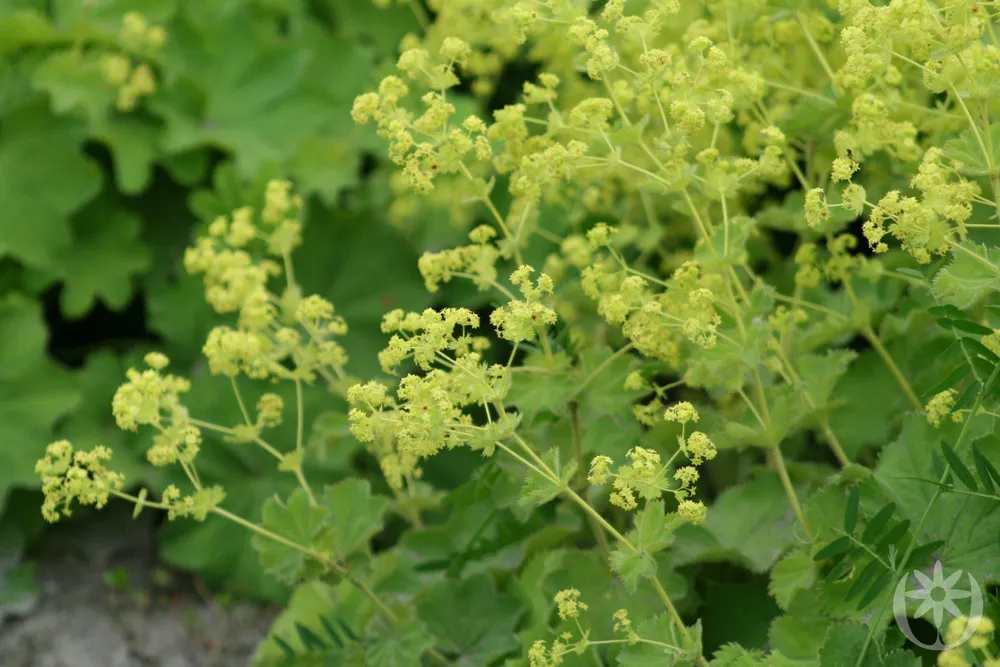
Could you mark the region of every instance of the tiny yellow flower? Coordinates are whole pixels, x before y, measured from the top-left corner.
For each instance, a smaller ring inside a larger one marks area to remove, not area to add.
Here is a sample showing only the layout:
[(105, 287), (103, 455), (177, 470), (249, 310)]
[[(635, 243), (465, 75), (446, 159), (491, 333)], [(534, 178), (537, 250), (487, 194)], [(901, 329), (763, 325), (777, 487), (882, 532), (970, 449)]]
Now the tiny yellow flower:
[(554, 599), (557, 605), (559, 617), (563, 620), (567, 620), (571, 618), (577, 618), (580, 611), (585, 611), (589, 607), (584, 603), (579, 601), (581, 594), (579, 590), (575, 589), (566, 589), (560, 591), (556, 594)]
[(664, 414), (664, 420), (684, 424), (691, 422), (697, 422), (699, 418), (698, 412), (690, 402), (679, 402), (668, 408)]
[(939, 393), (932, 397), (925, 407), (926, 413), (926, 418), (929, 424), (935, 427), (939, 427), (944, 418), (949, 415), (957, 397), (957, 392), (953, 389), (948, 389)]

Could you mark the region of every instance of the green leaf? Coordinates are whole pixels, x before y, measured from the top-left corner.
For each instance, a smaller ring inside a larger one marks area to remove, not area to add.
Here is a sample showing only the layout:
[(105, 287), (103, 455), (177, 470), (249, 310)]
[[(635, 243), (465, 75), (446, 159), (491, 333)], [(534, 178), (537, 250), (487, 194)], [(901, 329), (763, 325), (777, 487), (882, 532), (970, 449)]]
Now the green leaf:
[[(714, 537), (720, 550), (717, 555), (745, 565), (754, 572), (765, 572), (770, 568), (787, 547), (795, 542), (795, 520), (777, 474), (770, 472), (760, 474), (744, 485), (729, 488), (719, 496), (709, 509), (707, 517), (701, 527)], [(800, 485), (796, 490), (802, 494), (808, 489)]]
[(964, 445), (978, 444), (986, 457), (996, 460), (1000, 451), (1000, 440), (982, 438), (994, 430), (994, 419), (987, 415), (967, 416), (964, 424), (948, 424), (936, 429), (927, 423), (923, 415), (913, 413), (905, 418), (903, 430), (898, 439), (883, 450), (875, 474), (881, 485), (888, 489), (902, 516), (923, 529), (912, 537), (920, 543), (946, 542), (935, 553), (946, 570), (964, 570), (974, 577), (987, 579), (1000, 569), (1000, 552), (996, 545), (996, 535), (1000, 534), (1000, 505), (993, 500), (968, 496), (958, 493), (941, 493), (935, 483), (941, 476), (934, 472), (933, 458), (939, 458), (941, 440), (956, 441), (960, 430), (966, 429)]
[(372, 667), (412, 667), (420, 664), (420, 655), (426, 650), (434, 646), (434, 639), (420, 620), (415, 618), (393, 624), (386, 620), (384, 616), (380, 614), (373, 617), (366, 628), (366, 638), (365, 665)]
[(657, 565), (654, 555), (665, 548), (673, 541), (675, 528), (679, 521), (673, 514), (667, 515), (663, 501), (649, 501), (634, 518), (635, 528), (625, 536), (634, 549), (620, 545), (611, 553), (611, 565), (613, 570), (621, 576), (628, 589), (634, 592), (638, 586), (640, 579), (654, 577), (657, 571)]
[(30, 266), (44, 268), (57, 268), (60, 260), (70, 248), (71, 239), (69, 215), (96, 194), (100, 187), (100, 170), (81, 150), (85, 135), (84, 128), (80, 122), (71, 119), (54, 117), (42, 106), (30, 104), (5, 114), (0, 132), (0, 210), (7, 222), (0, 226), (0, 257), (10, 256)]
[(920, 283), (926, 283), (926, 278), (923, 273), (917, 270), (911, 268), (905, 267), (901, 267), (896, 269), (896, 273), (897, 272), (915, 279)]
[(807, 550), (803, 548), (797, 548), (790, 551), (773, 566), (770, 575), (769, 591), (783, 610), (787, 610), (795, 594), (810, 587), (816, 580), (816, 567)]
[(904, 519), (891, 528), (879, 542), (876, 548), (877, 553), (884, 555), (889, 553), (890, 548), (896, 548), (897, 552), (901, 551), (900, 547), (911, 523), (909, 519)]
[(338, 3), (331, 8), (337, 21), (341, 25), (344, 36), (351, 39), (360, 39), (370, 40), (382, 54), (394, 51), (399, 45), (400, 40), (407, 34), (419, 32), (420, 25), (414, 13), (409, 7), (401, 6), (378, 7), (369, 3)]
[(1000, 289), (1000, 270), (997, 266), (1000, 256), (995, 249), (968, 241), (962, 241), (961, 250), (955, 250), (950, 264), (938, 272), (933, 281), (932, 290), (935, 298), (964, 310), (970, 307), (988, 293)]
[(65, 36), (43, 16), (45, 9), (40, 5), (36, 8), (25, 2), (23, 6), (4, 7), (4, 16), (0, 16), (0, 54), (7, 54), (16, 52), (26, 47), (53, 44)]
[(825, 639), (819, 653), (819, 667), (921, 667), (921, 660), (909, 652), (899, 651), (886, 654), (877, 640), (868, 642), (869, 628), (860, 623), (841, 623), (829, 626)]
[(868, 636), (868, 629), (859, 624), (837, 624), (829, 627), (824, 643), (819, 654), (819, 667), (846, 667), (855, 665)]
[(814, 589), (810, 589), (802, 592), (795, 596), (786, 613), (773, 621), (769, 632), (770, 648), (792, 659), (814, 662), (825, 632), (830, 625), (830, 617), (822, 609)]
[(928, 399), (939, 393), (955, 386), (969, 375), (969, 369), (967, 364), (963, 363), (957, 367), (942, 380), (926, 391), (922, 393), (923, 397)]
[[(880, 446), (892, 438), (898, 415), (909, 407), (895, 379), (875, 351), (870, 349), (864, 351), (838, 383), (831, 400), (836, 406), (831, 412), (829, 422), (832, 430), (836, 434), (848, 456), (853, 459), (865, 447)], [(880, 397), (877, 402), (855, 400), (861, 395), (875, 395)], [(963, 370), (967, 373), (967, 368), (963, 362)]]
[(437, 647), (457, 666), (472, 667), (491, 664), (518, 647), (513, 630), (525, 609), (516, 598), (497, 593), (492, 577), (485, 573), (479, 573), (463, 581), (445, 580), (438, 582), (418, 604), (418, 613), (430, 633), (438, 639)]
[(872, 603), (889, 585), (892, 581), (893, 575), (893, 571), (885, 570), (878, 576), (858, 602), (857, 610), (862, 610)]
[(858, 515), (859, 500), (860, 496), (859, 487), (855, 485), (851, 489), (848, 495), (848, 501), (845, 508), (844, 523), (844, 532), (849, 535), (853, 533), (856, 526)]
[(328, 648), (327, 642), (325, 642), (311, 630), (306, 626), (296, 622), (295, 627), (296, 632), (306, 649), (310, 651), (318, 650), (322, 651)]
[(795, 362), (805, 389), (809, 392), (812, 401), (816, 407), (816, 412), (823, 412), (829, 409), (830, 399), (838, 382), (848, 371), (851, 365), (858, 357), (857, 353), (851, 350), (837, 349), (839, 350), (829, 350), (824, 354), (813, 354), (800, 356)]
[(943, 319), (964, 318), (964, 313), (959, 309), (951, 305), (944, 305), (940, 306), (933, 306), (928, 308), (927, 312), (936, 318)]
[[(263, 505), (261, 526), (276, 535), (299, 545), (305, 550), (312, 549), (316, 539), (324, 525), (328, 512), (326, 508), (311, 505), (305, 491), (300, 488), (294, 491), (284, 504), (278, 497), (270, 498)], [(263, 567), (280, 579), (291, 582), (297, 581), (307, 573), (307, 566), (311, 566), (311, 573), (318, 572), (316, 566), (302, 550), (296, 549), (269, 537), (255, 534), (251, 542), (258, 553)]]
[(211, 34), (188, 21), (177, 22), (172, 27), (166, 55), (166, 67), (185, 75), (153, 96), (147, 105), (166, 121), (165, 150), (179, 152), (202, 146), (220, 146), (232, 152), (242, 173), (248, 177), (266, 163), (284, 161), (292, 147), (306, 140), (323, 123), (322, 98), (303, 89), (300, 84), (309, 61), (309, 53), (290, 44), (280, 45), (273, 39), (264, 39), (245, 7), (231, 4)]
[(941, 448), (942, 454), (956, 476), (972, 491), (978, 491), (978, 486), (974, 476), (951, 446), (945, 442), (941, 442)]
[(0, 498), (4, 498), (12, 485), (38, 486), (39, 480), (34, 471), (35, 461), (43, 456), (46, 445), (52, 440), (53, 430), (60, 419), (70, 414), (79, 404), (82, 396), (70, 373), (47, 358), (45, 352), (48, 336), (39, 304), (17, 294), (9, 294), (0, 299), (0, 378), (0, 490)]
[[(159, 534), (160, 554), (166, 562), (176, 567), (198, 572), (205, 581), (223, 591), (251, 596), (263, 600), (285, 603), (290, 592), (288, 586), (266, 571), (262, 566), (260, 556), (254, 548), (252, 534), (243, 527), (219, 516), (210, 515), (203, 523), (179, 522), (168, 523)], [(292, 493), (295, 478), (290, 475), (252, 477), (243, 469), (245, 474), (225, 480), (226, 510), (245, 517), (257, 517), (263, 504), (274, 497)], [(240, 464), (227, 457), (230, 468), (241, 469)], [(199, 457), (204, 456), (210, 448), (206, 448)]]
[(117, 96), (117, 88), (106, 83), (101, 73), (100, 62), (103, 52), (91, 50), (68, 49), (54, 52), (37, 66), (34, 72), (33, 83), (34, 87), (49, 94), (53, 112), (61, 116), (74, 112), (80, 112), (92, 124), (102, 121), (107, 112), (115, 103)]
[[(972, 128), (967, 128), (957, 138), (944, 143), (943, 150), (945, 156), (960, 163), (960, 172), (972, 176), (982, 176), (990, 173), (990, 163), (997, 164), (1000, 153), (1000, 125), (991, 122), (989, 132), (984, 135), (978, 127), (974, 133)], [(993, 146), (986, 146), (986, 150), (991, 152), (991, 161), (987, 161), (978, 137), (992, 136)]]
[(950, 321), (951, 327), (965, 333), (968, 333), (977, 336), (987, 336), (992, 334), (993, 330), (989, 328), (968, 320), (962, 319), (954, 319)]
[[(311, 206), (303, 234), (303, 245), (295, 254), (295, 275), (301, 284), (318, 286), (321, 295), (329, 299), (349, 324), (350, 330), (342, 341), (350, 357), (349, 367), (353, 373), (363, 377), (380, 372), (376, 355), (384, 346), (387, 338), (379, 333), (381, 320), (387, 309), (404, 306), (417, 311), (430, 304), (431, 298), (416, 267), (419, 254), (404, 236), (390, 225), (378, 210), (360, 206), (355, 210), (328, 210), (318, 206)], [(374, 265), (380, 267), (377, 285), (372, 282), (371, 269)]]
[[(976, 383), (969, 383), (956, 400), (955, 403), (952, 407), (953, 412), (967, 408), (973, 403), (978, 393), (978, 387)], [(977, 366), (974, 362), (973, 367)]]
[[(258, 17), (253, 6), (238, 3), (215, 6), (203, 16), (190, 9), (171, 24), (170, 37), (162, 53), (162, 67), (172, 75), (145, 104), (167, 123), (162, 146), (167, 152), (178, 153), (201, 147), (219, 147), (231, 153), (241, 175), (251, 178), (264, 167), (278, 166), (283, 174), (294, 178), (305, 195), (317, 191), (328, 204), (334, 204), (344, 188), (357, 182), (362, 148), (374, 134), (371, 129), (354, 125), (349, 114), (353, 99), (369, 86), (375, 53), (356, 39), (344, 38), (345, 27), (335, 20), (337, 33), (315, 21), (296, 20), (294, 39), (288, 39)], [(338, 62), (338, 77), (329, 77), (329, 62)]]
[(813, 557), (813, 560), (818, 562), (841, 554), (846, 551), (851, 544), (851, 538), (847, 536), (841, 536), (828, 544), (817, 552)]
[(943, 546), (945, 545), (945, 540), (936, 540), (914, 548), (902, 569), (905, 570), (912, 570), (917, 568), (921, 568), (926, 564), (926, 560)]
[(120, 191), (125, 194), (138, 194), (147, 188), (153, 175), (153, 165), (159, 158), (177, 181), (182, 180), (177, 169), (182, 165), (189, 167), (197, 167), (198, 163), (195, 154), (187, 156), (189, 161), (184, 161), (182, 155), (162, 156), (160, 150), (160, 137), (162, 130), (160, 126), (148, 118), (131, 116), (119, 116), (92, 126), (91, 131), (94, 138), (104, 143), (113, 155), (114, 163), (115, 181)]
[(540, 505), (549, 502), (558, 496), (568, 485), (576, 471), (578, 464), (574, 461), (562, 464), (560, 449), (553, 447), (540, 457), (548, 468), (559, 477), (559, 482), (554, 481), (534, 470), (530, 470), (526, 473), (525, 482), (521, 490), (520, 499), (521, 504), (528, 505)]
[(764, 655), (763, 651), (758, 650), (746, 649), (734, 643), (730, 643), (721, 647), (713, 656), (710, 667), (801, 667), (800, 663), (785, 657), (779, 653), (774, 652)]
[[(340, 660), (337, 664), (352, 664), (331, 638), (327, 626), (333, 623), (328, 619), (341, 610), (356, 610), (364, 606), (365, 602), (360, 592), (345, 581), (335, 587), (318, 580), (312, 580), (295, 588), (287, 605), (272, 625), (265, 639), (259, 644), (251, 664), (255, 667), (295, 667), (313, 659), (319, 659), (319, 665), (325, 664), (320, 660), (327, 658)], [(326, 644), (326, 648), (318, 655), (307, 656), (308, 648), (304, 643), (300, 627), (307, 628), (310, 634)], [(346, 628), (353, 634), (361, 633), (364, 616), (352, 612), (348, 620), (355, 624), (355, 628)], [(343, 627), (337, 623), (340, 633), (347, 637)]]
[(586, 418), (608, 415), (618, 416), (624, 414), (631, 416), (632, 406), (638, 397), (638, 393), (623, 389), (624, 381), (630, 372), (638, 366), (634, 356), (622, 355), (614, 358), (615, 351), (608, 347), (600, 346), (582, 352), (579, 365), (574, 369), (576, 376), (573, 388), (573, 394), (579, 393), (579, 388), (586, 382), (586, 387), (580, 398), (580, 414)]
[[(729, 218), (727, 233), (710, 236), (711, 247), (701, 244), (696, 253), (696, 258), (700, 264), (713, 270), (738, 265), (747, 260), (747, 242), (756, 233), (757, 223), (753, 218), (743, 215), (734, 215)], [(739, 179), (734, 179), (730, 173), (706, 184), (706, 189), (714, 192), (717, 196), (723, 191), (727, 191), (728, 196), (732, 196)]]
[(0, 340), (4, 341), (0, 348), (0, 382), (11, 383), (28, 375), (34, 367), (45, 361), (48, 336), (40, 304), (18, 294), (9, 294), (0, 299)]
[(150, 265), (149, 252), (139, 239), (140, 222), (137, 217), (108, 198), (101, 198), (86, 207), (73, 219), (72, 228), (74, 238), (72, 250), (61, 254), (58, 268), (55, 272), (65, 283), (60, 298), (61, 308), (67, 317), (76, 318), (86, 314), (99, 299), (112, 310), (121, 310), (131, 301), (133, 294), (133, 279)]
[(895, 510), (895, 504), (890, 502), (879, 510), (868, 523), (861, 537), (861, 541), (867, 544), (872, 544), (881, 533), (891, 518)]
[(541, 367), (546, 372), (517, 374), (512, 383), (507, 399), (507, 404), (514, 406), (529, 418), (541, 412), (547, 412), (560, 416), (568, 414), (568, 404), (578, 392), (580, 381), (570, 375), (571, 363), (565, 352), (558, 352), (551, 359), (542, 354), (530, 354), (525, 358), (524, 365)]
[(845, 575), (851, 569), (858, 557), (865, 552), (859, 547), (841, 553), (840, 555), (834, 557), (833, 565), (823, 578), (824, 583), (831, 583), (836, 581)]
[(367, 549), (368, 543), (375, 534), (383, 529), (383, 515), (389, 502), (385, 497), (371, 495), (371, 489), (367, 480), (350, 478), (326, 487), (321, 505), (328, 513), (324, 526), (323, 533), (317, 540), (317, 545), (341, 560), (345, 560), (354, 553)]
[(872, 559), (861, 571), (846, 594), (845, 599), (849, 601), (860, 595), (878, 575), (886, 570), (884, 566), (876, 559)]
[(994, 482), (1000, 483), (1000, 474), (996, 469), (982, 453), (978, 445), (973, 445), (973, 456), (976, 468), (979, 478), (983, 484), (987, 494), (993, 494), (995, 489)]
[[(303, 88), (316, 91), (334, 111), (327, 114), (313, 137), (299, 145), (289, 157), (288, 171), (303, 192), (315, 192), (327, 206), (338, 208), (340, 194), (360, 183), (362, 151), (373, 143), (375, 132), (372, 127), (359, 126), (350, 118), (349, 111), (357, 95), (368, 90), (373, 80), (373, 52), (363, 43), (340, 34), (333, 40), (328, 31), (311, 21), (297, 37), (301, 47), (313, 56), (303, 76)], [(328, 66), (329, 62), (337, 62), (339, 66), (337, 79), (331, 80)], [(381, 151), (384, 146), (380, 138), (374, 145)], [(338, 32), (343, 33), (345, 26), (341, 25)], [(455, 96), (449, 95), (455, 105)]]
[(979, 355), (990, 364), (986, 367), (990, 370), (986, 375), (988, 375), (992, 370), (991, 366), (1000, 362), (1000, 358), (979, 341), (969, 338), (962, 338), (960, 343), (967, 353), (971, 356)]
[(200, 277), (184, 273), (175, 280), (147, 283), (146, 307), (148, 312), (150, 329), (164, 339), (172, 351), (171, 358), (175, 364), (194, 364), (201, 359), (206, 332), (220, 323), (220, 318), (205, 301), (203, 284)]

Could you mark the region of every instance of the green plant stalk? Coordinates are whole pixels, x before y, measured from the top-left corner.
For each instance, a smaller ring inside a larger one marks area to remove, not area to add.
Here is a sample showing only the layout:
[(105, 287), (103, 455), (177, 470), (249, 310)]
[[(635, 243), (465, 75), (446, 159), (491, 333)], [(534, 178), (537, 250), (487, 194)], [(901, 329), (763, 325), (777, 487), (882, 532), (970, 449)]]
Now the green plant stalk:
[(836, 85), (836, 77), (825, 56), (819, 46), (802, 16), (801, 13), (796, 13), (796, 20), (801, 28), (809, 46), (813, 52), (831, 83), (834, 93), (839, 96), (839, 92)]
[[(922, 410), (923, 406), (916, 394), (888, 351), (884, 346), (870, 324), (866, 324), (860, 331), (862, 335), (873, 347), (897, 382), (912, 405), (917, 410)], [(858, 301), (849, 280), (845, 280), (843, 284), (850, 300), (856, 309), (858, 305)]]
[(787, 370), (792, 380), (801, 386), (801, 395), (808, 408), (815, 413), (828, 444), (841, 466), (845, 467), (852, 464), (836, 435), (832, 429), (826, 416), (820, 413), (811, 395), (785, 354), (778, 345), (775, 351), (780, 360)]
[(294, 468), (294, 473), (300, 485), (305, 492), (311, 506), (317, 506), (317, 501), (307, 480), (302, 469), (302, 464), (304, 457), (304, 403), (302, 382), (300, 378), (295, 378), (297, 410), (296, 431), (296, 451), (299, 455), (298, 461)]
[[(582, 489), (586, 484), (586, 475), (581, 446), (581, 438), (579, 420), (579, 405), (575, 400), (571, 400), (568, 405), (570, 417), (571, 443), (574, 457), (577, 462), (577, 468), (574, 485)], [(602, 528), (592, 515), (585, 513), (586, 518), (600, 550), (607, 560), (611, 558), (611, 552), (606, 537)]]
[(899, 385), (902, 389), (913, 407), (918, 410), (923, 409), (923, 405), (888, 351), (869, 324), (860, 332), (870, 343), (882, 359)]

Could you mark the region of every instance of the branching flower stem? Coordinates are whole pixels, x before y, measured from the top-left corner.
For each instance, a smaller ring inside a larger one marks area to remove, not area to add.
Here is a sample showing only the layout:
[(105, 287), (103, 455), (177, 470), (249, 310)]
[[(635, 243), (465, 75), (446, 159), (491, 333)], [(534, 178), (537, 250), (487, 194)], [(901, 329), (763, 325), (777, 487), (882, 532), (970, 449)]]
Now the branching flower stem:
[[(637, 553), (636, 547), (583, 498), (571, 488), (565, 485), (556, 473), (549, 468), (526, 442), (515, 432), (513, 437), (523, 451), (534, 463), (530, 462), (500, 442), (497, 446), (518, 461), (551, 483), (559, 487), (561, 493), (584, 511), (588, 516), (631, 553)], [(690, 642), (692, 637), (668, 594), (655, 575), (652, 579), (654, 588), (682, 635)], [(698, 664), (707, 667), (708, 662), (701, 657)]]

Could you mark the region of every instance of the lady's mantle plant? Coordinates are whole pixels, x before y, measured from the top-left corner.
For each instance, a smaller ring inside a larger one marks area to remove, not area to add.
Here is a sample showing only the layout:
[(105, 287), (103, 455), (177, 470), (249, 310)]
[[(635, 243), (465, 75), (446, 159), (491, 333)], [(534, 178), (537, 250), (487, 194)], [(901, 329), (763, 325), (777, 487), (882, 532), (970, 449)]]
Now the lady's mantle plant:
[[(917, 665), (894, 614), (923, 615), (918, 603), (893, 601), (913, 571), (933, 565), (966, 572), (985, 589), (1000, 573), (997, 413), (1000, 329), (995, 329), (1000, 253), (996, 248), (1000, 177), (996, 95), (1000, 72), (994, 2), (837, 2), (439, 1), (417, 10), (426, 30), (404, 38), (395, 70), (354, 102), (354, 121), (376, 126), (394, 164), (392, 218), (405, 230), (444, 219), (468, 240), (423, 254), (418, 268), (441, 307), (386, 313), (380, 378), (357, 380), (337, 339), (348, 328), (329, 302), (298, 285), (293, 262), (304, 207), (285, 180), (268, 184), (264, 206), (240, 208), (212, 222), (185, 257), (186, 269), (203, 277), (209, 304), (232, 321), (209, 332), (204, 351), (212, 373), (230, 378), (243, 423), (218, 425), (183, 400), (190, 380), (170, 374), (163, 354), (149, 354), (146, 370), (131, 370), (112, 407), (120, 427), (155, 431), (149, 463), (181, 468), (187, 484), (131, 495), (122, 476), (106, 468), (109, 450), (76, 451), (67, 441), (54, 443), (40, 464), (50, 521), (68, 513), (72, 501), (100, 506), (113, 497), (203, 521), (213, 514), (253, 530), (262, 564), (299, 588), (284, 622), (261, 649), (260, 660), (296, 664), (626, 665)], [(227, 512), (225, 490), (200, 482), (197, 453), (217, 437), (264, 449), (299, 488), (265, 503), (259, 522)], [(311, 483), (302, 388), (317, 383), (347, 402), (346, 424), (381, 470), (322, 487)], [(759, 610), (698, 602), (695, 584), (722, 560), (767, 578), (768, 593)], [(997, 660), (991, 622), (981, 613), (954, 623), (934, 617), (942, 637), (974, 638), (939, 655), (942, 666)], [(436, 461), (464, 462), (459, 449), (471, 450), (480, 462), (465, 485), (441, 483)], [(248, 403), (243, 385), (286, 382), (295, 388), (295, 407), (269, 392)], [(499, 105), (516, 62), (536, 69), (512, 103)], [(272, 442), (267, 431), (286, 418), (295, 421), (295, 443)], [(761, 629), (735, 623), (755, 614), (767, 620)]]

